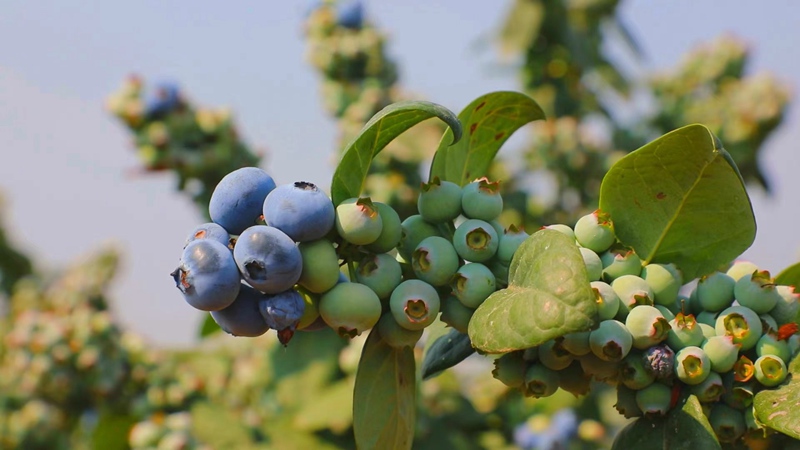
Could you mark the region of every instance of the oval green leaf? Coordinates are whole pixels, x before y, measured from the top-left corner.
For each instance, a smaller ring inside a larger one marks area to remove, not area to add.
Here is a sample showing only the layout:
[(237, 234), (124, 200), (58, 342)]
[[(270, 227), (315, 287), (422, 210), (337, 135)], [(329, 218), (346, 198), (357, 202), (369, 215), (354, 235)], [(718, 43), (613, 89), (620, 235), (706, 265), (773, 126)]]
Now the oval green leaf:
[(583, 258), (575, 242), (558, 231), (544, 229), (538, 231), (525, 240), (514, 255), (509, 271), (509, 287), (495, 292), (477, 308), (469, 324), (468, 333), (474, 347), (486, 353), (503, 353), (528, 348), (571, 332), (587, 330), (594, 325), (597, 313), (595, 295), (590, 285)]
[(610, 214), (618, 239), (624, 244), (633, 248), (644, 263), (675, 263), (681, 270), (686, 281), (712, 272), (737, 257), (754, 242), (756, 225), (750, 200), (737, 167), (716, 137), (704, 125), (690, 125), (671, 132), (620, 159), (605, 176), (601, 186), (600, 209)]
[(363, 190), (368, 171), (373, 158), (395, 138), (413, 126), (429, 118), (437, 117), (446, 123), (455, 132), (452, 137), (454, 143), (461, 138), (461, 125), (454, 113), (442, 106), (434, 103), (422, 101), (405, 101), (392, 104), (380, 111), (367, 122), (359, 134), (346, 147), (342, 158), (337, 167), (332, 180), (331, 189), (331, 195), (334, 205), (338, 205), (343, 201), (349, 198), (358, 197)]
[(425, 354), (422, 365), (421, 371), (423, 380), (428, 379), (459, 363), (474, 353), (475, 351), (470, 341), (469, 336), (452, 328), (446, 335), (441, 336), (434, 341)]
[(796, 439), (800, 440), (800, 394), (800, 356), (799, 354), (789, 366), (790, 376), (789, 381), (774, 389), (764, 389), (756, 394), (753, 403), (756, 416), (760, 422), (771, 428)]
[(781, 285), (794, 286), (800, 288), (800, 262), (788, 267), (778, 274), (775, 278), (775, 283)]
[(640, 418), (629, 424), (618, 433), (611, 450), (646, 449), (680, 450), (711, 449), (722, 449), (703, 411), (700, 403), (695, 396), (689, 396), (680, 408), (674, 408), (663, 418), (654, 419)]
[(508, 91), (500, 91), (483, 95), (475, 100), (462, 110), (458, 117), (461, 124), (465, 127), (467, 135), (456, 143), (452, 129), (446, 130), (435, 154), (430, 171), (430, 179), (437, 177), (463, 186), (475, 179), (486, 175), (493, 159), (503, 144), (514, 132), (527, 123), (545, 118), (544, 113), (539, 105), (531, 98), (521, 93)]
[(410, 347), (395, 349), (384, 342), (377, 330), (373, 329), (367, 339), (364, 346), (356, 375), (353, 402), (353, 425), (357, 448), (365, 450), (380, 449), (410, 449), (413, 441), (416, 416), (415, 389), (416, 379), (414, 354)]

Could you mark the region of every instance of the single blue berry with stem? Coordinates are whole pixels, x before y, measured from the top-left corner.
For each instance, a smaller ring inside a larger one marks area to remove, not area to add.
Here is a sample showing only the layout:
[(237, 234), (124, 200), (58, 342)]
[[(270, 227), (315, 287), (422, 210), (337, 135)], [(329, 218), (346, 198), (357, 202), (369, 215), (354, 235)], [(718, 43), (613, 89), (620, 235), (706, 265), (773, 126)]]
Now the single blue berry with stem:
[(302, 181), (278, 186), (267, 195), (263, 204), (263, 214), (265, 222), (270, 226), (279, 229), (295, 241), (300, 242), (312, 241), (325, 237), (334, 226), (335, 216), (335, 210), (331, 199), (313, 183)]
[(209, 204), (209, 214), (213, 222), (219, 224), (231, 234), (238, 235), (251, 226), (257, 224), (263, 213), (263, 205), (267, 195), (277, 186), (271, 176), (261, 169), (256, 167), (245, 167), (229, 173), (218, 183), (213, 192)]
[(300, 278), (302, 271), (302, 256), (294, 241), (281, 231), (276, 228), (263, 225), (256, 225), (247, 229), (240, 235), (234, 250), (233, 255), (243, 279), (254, 288), (266, 293), (274, 294), (288, 290), (296, 284)]
[(259, 302), (266, 295), (242, 283), (239, 293), (233, 303), (224, 309), (210, 312), (211, 316), (214, 320), (225, 332), (234, 336), (253, 337), (261, 336), (270, 329), (269, 325), (265, 322), (259, 311)]
[(193, 307), (205, 311), (214, 311), (226, 308), (234, 301), (239, 293), (240, 285), (240, 276), (233, 257), (229, 249), (224, 245), (214, 240), (203, 239), (190, 242), (183, 250), (179, 266), (171, 274), (178, 288), (183, 295), (185, 300)]
[(276, 330), (280, 341), (285, 346), (290, 341), (305, 310), (305, 301), (298, 291), (291, 289), (275, 294), (267, 295), (259, 301), (259, 312), (269, 327)]

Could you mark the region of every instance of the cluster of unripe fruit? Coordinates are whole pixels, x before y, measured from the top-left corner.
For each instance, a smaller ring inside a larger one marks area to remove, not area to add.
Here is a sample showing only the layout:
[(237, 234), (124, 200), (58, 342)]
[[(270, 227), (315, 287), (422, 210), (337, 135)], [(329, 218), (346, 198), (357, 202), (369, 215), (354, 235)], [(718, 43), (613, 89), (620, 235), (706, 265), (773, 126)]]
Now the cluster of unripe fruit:
[(178, 268), (171, 274), (189, 305), (209, 313), (226, 332), (238, 336), (258, 336), (274, 328), (285, 345), (296, 330), (312, 330), (327, 326), (344, 336), (353, 337), (377, 325), (385, 341), (393, 346), (413, 345), (441, 311), (443, 320), (464, 331), (472, 312), (495, 290), (505, 285), (511, 257), (528, 234), (515, 228), (503, 230), (496, 220), (504, 207), (498, 184), (481, 179), (463, 186), (437, 179), (423, 185), (418, 200), (419, 214), (402, 220), (390, 206), (364, 198), (350, 198), (335, 206), (329, 197), (312, 183), (300, 182), (277, 186), (268, 174), (257, 168), (243, 168), (230, 173), (215, 188), (209, 206), (211, 221), (190, 232)]
[(700, 278), (688, 297), (680, 294), (684, 283), (681, 272), (672, 264), (644, 264), (634, 252), (621, 246), (616, 240), (610, 218), (599, 210), (579, 219), (574, 228), (564, 225), (549, 226), (575, 239), (580, 249), (596, 298), (599, 323), (593, 329), (570, 333), (532, 348), (506, 354), (495, 360), (494, 377), (530, 396), (545, 397), (553, 394), (559, 387), (576, 395), (587, 394), (592, 380), (616, 385), (618, 395), (616, 409), (626, 417), (661, 416), (673, 408), (683, 392), (695, 394), (703, 406), (720, 441), (733, 442), (748, 430), (762, 428), (753, 415), (753, 396), (758, 390), (776, 386), (786, 379), (789, 359), (799, 351), (796, 320), (800, 301), (791, 286), (777, 286), (768, 273), (749, 262), (740, 261), (733, 264), (724, 272), (716, 272)]

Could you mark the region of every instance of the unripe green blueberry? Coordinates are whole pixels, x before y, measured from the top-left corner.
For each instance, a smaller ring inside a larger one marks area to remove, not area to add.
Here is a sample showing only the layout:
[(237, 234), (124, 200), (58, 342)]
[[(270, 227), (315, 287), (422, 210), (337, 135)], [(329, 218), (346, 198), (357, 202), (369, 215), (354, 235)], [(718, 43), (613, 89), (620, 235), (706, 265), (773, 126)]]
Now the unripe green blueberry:
[(633, 344), (633, 339), (630, 333), (624, 324), (615, 320), (607, 320), (600, 323), (599, 327), (591, 332), (590, 337), (590, 346), (593, 354), (601, 359), (614, 362), (621, 361), (630, 351)]
[(588, 394), (590, 390), (592, 377), (584, 372), (579, 361), (573, 360), (569, 366), (558, 372), (558, 385), (561, 389), (578, 397)]
[(654, 294), (652, 290), (645, 280), (635, 275), (624, 275), (614, 280), (611, 284), (612, 288), (617, 294), (621, 302), (620, 309), (626, 308), (629, 312), (635, 305), (653, 305)]
[(708, 311), (703, 311), (698, 314), (695, 317), (696, 322), (706, 324), (712, 327), (716, 325), (716, 321), (718, 316), (718, 312)]
[(552, 339), (540, 344), (538, 354), (540, 363), (546, 367), (555, 371), (559, 371), (565, 369), (573, 360), (573, 356), (565, 349), (561, 345), (560, 340)]
[(589, 281), (592, 282), (601, 280), (603, 269), (603, 263), (599, 256), (593, 251), (584, 247), (579, 247), (579, 251), (580, 251), (584, 261), (584, 264), (586, 268)]
[(383, 300), (388, 299), (395, 288), (399, 285), (402, 280), (402, 272), (400, 264), (395, 258), (388, 254), (383, 254), (369, 255), (362, 259), (358, 264), (356, 270), (356, 281), (369, 287)]
[(397, 246), (398, 254), (406, 261), (411, 261), (411, 256), (416, 248), (425, 238), (433, 236), (439, 236), (439, 232), (436, 226), (427, 222), (419, 215), (412, 215), (405, 219), (401, 224), (401, 238), (400, 242)]
[(603, 212), (598, 209), (592, 213), (579, 218), (574, 228), (575, 237), (578, 243), (582, 246), (590, 249), (599, 254), (607, 250), (614, 243), (616, 239), (609, 214)]
[(596, 294), (598, 316), (600, 321), (609, 320), (615, 317), (620, 307), (620, 300), (617, 294), (609, 284), (601, 281), (591, 281), (590, 285)]
[(525, 380), (522, 387), (522, 391), (525, 396), (537, 398), (549, 397), (555, 393), (558, 388), (558, 373), (538, 363), (533, 363), (527, 369), (525, 375)]
[(488, 223), (484, 221), (475, 219), (469, 219), (458, 226), (455, 231), (453, 238), (453, 246), (460, 257), (468, 261), (475, 262), (482, 262), (487, 261), (495, 255), (499, 244), (499, 239), (493, 227)]
[(721, 376), (716, 372), (711, 372), (707, 378), (701, 383), (691, 386), (691, 393), (695, 395), (700, 402), (715, 402), (719, 400), (725, 389), (724, 388)]
[(746, 275), (750, 275), (759, 270), (759, 267), (755, 264), (748, 261), (740, 260), (734, 262), (731, 266), (726, 272), (734, 281), (738, 281), (742, 277)]
[(637, 405), (645, 416), (663, 416), (669, 411), (672, 398), (672, 389), (667, 385), (660, 383), (653, 383), (636, 392), (635, 397)]
[(711, 426), (720, 442), (730, 443), (734, 442), (744, 434), (746, 427), (743, 415), (741, 411), (732, 408), (722, 403), (718, 403), (712, 406), (708, 419)]
[(666, 320), (670, 321), (675, 318), (675, 314), (670, 309), (665, 306), (657, 304), (653, 306), (660, 311)]
[(382, 308), (380, 299), (374, 291), (363, 284), (352, 282), (341, 282), (322, 295), (319, 304), (319, 312), (325, 323), (344, 337), (354, 337), (373, 327), (380, 319)]
[(498, 233), (499, 241), (496, 257), (499, 261), (510, 264), (514, 254), (519, 247), (529, 236), (527, 232), (522, 228), (519, 228), (514, 225), (512, 225), (502, 233)]
[(412, 254), (411, 262), (414, 272), (418, 278), (434, 286), (447, 286), (459, 267), (459, 259), (457, 254), (451, 243), (447, 239), (437, 236), (432, 236), (425, 239), (420, 243)]
[(711, 372), (711, 363), (708, 357), (700, 347), (692, 346), (688, 346), (676, 352), (675, 359), (675, 374), (680, 380), (689, 385), (694, 385), (702, 383), (708, 377)]
[(755, 346), (763, 331), (761, 320), (757, 314), (752, 310), (743, 306), (732, 306), (721, 312), (716, 321), (715, 328), (717, 335), (727, 335), (732, 336), (734, 343), (739, 345), (741, 350), (748, 350)]
[(674, 351), (690, 346), (700, 346), (705, 339), (702, 332), (695, 319), (691, 314), (687, 315), (679, 314), (675, 318), (669, 322), (671, 328), (668, 334), (666, 342)]
[(614, 406), (615, 409), (626, 418), (630, 419), (631, 418), (642, 417), (643, 413), (636, 400), (637, 395), (637, 391), (629, 388), (622, 384), (616, 386), (617, 400)]
[(764, 334), (758, 341), (755, 347), (758, 356), (773, 355), (779, 358), (785, 362), (790, 361), (792, 353), (791, 353), (788, 342), (785, 340), (779, 340), (777, 336), (773, 334)]
[[(486, 221), (494, 228), (499, 240), (505, 233), (506, 229), (500, 221), (495, 219), (496, 220)], [(461, 215), (460, 219), (464, 219), (459, 221), (454, 225), (459, 226), (464, 221), (468, 219)], [(516, 228), (516, 226), (513, 227)]]
[(725, 273), (719, 272), (714, 272), (711, 274), (701, 277), (695, 289), (698, 302), (703, 310), (716, 312), (721, 311), (731, 305), (734, 299), (734, 288), (736, 281), (731, 277)]
[(338, 257), (332, 243), (326, 239), (321, 239), (313, 241), (302, 242), (297, 245), (302, 258), (302, 269), (298, 284), (312, 293), (322, 293), (327, 291), (337, 284), (340, 271)]
[(500, 381), (507, 386), (511, 388), (521, 388), (525, 380), (525, 375), (527, 364), (523, 357), (523, 351), (514, 351), (505, 354), (494, 360), (492, 374), (494, 378)]
[(464, 304), (454, 296), (449, 294), (441, 303), (441, 321), (460, 332), (467, 334), (469, 322), (475, 310), (462, 305)]
[(382, 315), (376, 326), (376, 328), (385, 342), (393, 348), (414, 347), (421, 337), (423, 333), (423, 329), (417, 330), (410, 330), (399, 325), (392, 313), (387, 313)]
[(737, 280), (734, 287), (734, 294), (739, 304), (749, 308), (758, 314), (764, 314), (773, 309), (781, 298), (780, 294), (775, 290), (775, 284), (768, 271), (758, 271), (753, 274), (744, 276)]
[(679, 291), (683, 283), (683, 278), (681, 273), (674, 264), (659, 264), (651, 263), (642, 268), (640, 275), (650, 286), (654, 293), (654, 304), (670, 307), (674, 305), (678, 299)]
[(558, 231), (564, 234), (572, 240), (575, 241), (575, 235), (573, 229), (569, 225), (563, 224), (553, 224), (542, 227), (544, 229), (550, 229)]
[(763, 423), (760, 422), (756, 416), (754, 407), (751, 405), (744, 410), (743, 413), (747, 430), (754, 431), (764, 431), (766, 427)]
[(734, 344), (732, 336), (712, 336), (707, 339), (702, 348), (708, 357), (711, 363), (711, 369), (716, 372), (723, 373), (730, 371), (734, 366), (738, 358), (738, 346)]
[(319, 309), (320, 294), (315, 294), (307, 291), (302, 286), (297, 288), (297, 290), (303, 299), (305, 307), (304, 308), (303, 313), (296, 327), (297, 330), (303, 330), (310, 327), (313, 324), (320, 318)]
[(619, 373), (619, 361), (608, 361), (599, 358), (592, 352), (577, 358), (584, 372), (593, 377), (598, 381), (603, 382), (616, 383)]
[(754, 362), (755, 376), (758, 382), (767, 387), (773, 387), (779, 385), (785, 380), (788, 373), (786, 365), (782, 359), (774, 355), (764, 354), (766, 355), (761, 356)]
[(528, 362), (538, 362), (539, 346), (535, 346), (524, 349), (523, 354), (523, 359)]
[(372, 243), (376, 241), (380, 235), (382, 230), (382, 220), (376, 208), (369, 198), (352, 198), (344, 201), (336, 207), (336, 220), (335, 222), (337, 231), (343, 239), (355, 245), (364, 245)]
[(646, 305), (639, 305), (629, 311), (625, 324), (632, 337), (633, 347), (642, 350), (656, 345), (664, 340), (668, 337), (670, 330), (670, 324), (663, 316), (659, 310), (652, 306)]
[(495, 277), (495, 280), (497, 289), (502, 289), (508, 286), (508, 278), (510, 265), (502, 262), (496, 259), (497, 258), (493, 258), (488, 261), (484, 263), (492, 272)]
[(392, 313), (399, 324), (405, 328), (412, 330), (419, 330), (424, 328), (431, 324), (436, 318), (440, 309), (440, 300), (437, 291), (429, 284), (421, 280), (404, 280), (392, 293), (390, 299), (390, 308)]
[(478, 263), (470, 263), (462, 266), (458, 269), (450, 284), (454, 295), (468, 308), (476, 309), (490, 295), (495, 291), (495, 277), (491, 271), (485, 265)]
[(800, 311), (800, 294), (795, 292), (795, 288), (792, 286), (779, 285), (775, 288), (780, 297), (775, 306), (769, 313), (776, 321), (777, 325), (781, 326), (785, 324), (794, 322), (798, 316), (798, 311)]
[(649, 370), (645, 368), (643, 356), (641, 352), (632, 351), (623, 360), (620, 365), (620, 381), (626, 386), (631, 389), (638, 390), (643, 388), (649, 385), (655, 381), (655, 375)]
[(612, 248), (599, 255), (603, 266), (602, 275), (602, 279), (609, 283), (620, 276), (627, 275), (634, 275), (639, 276), (642, 271), (641, 259), (632, 250), (621, 248), (620, 249)]
[(698, 293), (697, 289), (693, 289), (690, 294), (689, 297), (685, 298), (679, 297), (678, 303), (680, 307), (679, 309), (684, 310), (687, 312), (695, 315), (695, 318), (701, 312), (705, 310), (699, 302)]
[(716, 336), (716, 331), (713, 325), (708, 324), (704, 323), (698, 321), (698, 326), (701, 330), (704, 336), (704, 340), (703, 344), (712, 337)]
[(448, 181), (441, 180), (436, 176), (431, 182), (422, 184), (417, 204), (418, 211), (425, 220), (431, 223), (441, 223), (455, 219), (461, 214), (461, 209), (462, 189), (458, 184)]
[(730, 372), (721, 374), (724, 387), (724, 392), (721, 398), (724, 403), (732, 408), (739, 410), (743, 410), (752, 405), (754, 396), (754, 382), (742, 382), (736, 380), (737, 376), (735, 373)]
[(402, 227), (400, 218), (397, 212), (390, 206), (384, 203), (378, 202), (372, 202), (377, 210), (382, 222), (381, 232), (376, 240), (365, 247), (368, 251), (375, 253), (386, 253), (398, 246), (402, 237)]
[(592, 331), (583, 331), (581, 332), (574, 332), (565, 334), (561, 343), (561, 346), (571, 354), (575, 356), (582, 356), (591, 352), (591, 348), (589, 342), (589, 337)]
[(465, 185), (462, 190), (462, 202), (461, 206), (464, 216), (473, 219), (477, 219), (485, 221), (490, 221), (496, 219), (502, 211), (503, 207), (503, 200), (500, 193), (499, 182), (490, 182), (484, 177)]

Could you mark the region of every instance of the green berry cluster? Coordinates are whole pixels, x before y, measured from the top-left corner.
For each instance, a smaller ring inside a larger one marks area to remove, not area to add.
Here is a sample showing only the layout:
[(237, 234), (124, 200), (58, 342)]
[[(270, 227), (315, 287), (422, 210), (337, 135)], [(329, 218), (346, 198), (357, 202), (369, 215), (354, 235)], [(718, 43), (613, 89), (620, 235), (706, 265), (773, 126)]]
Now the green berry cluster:
[(800, 344), (794, 320), (800, 308), (799, 296), (790, 286), (778, 286), (768, 273), (750, 262), (736, 261), (724, 272), (715, 272), (699, 279), (691, 290), (674, 264), (645, 263), (631, 250), (623, 247), (616, 239), (610, 217), (598, 210), (580, 218), (573, 228), (560, 224), (547, 227), (564, 233), (574, 239), (583, 257), (591, 285), (596, 295), (598, 322), (593, 329), (569, 333), (535, 347), (506, 354), (495, 360), (494, 376), (510, 387), (518, 389), (527, 396), (548, 397), (561, 388), (576, 395), (588, 394), (592, 379), (616, 386), (618, 397), (615, 408), (626, 417), (663, 416), (674, 406), (682, 394), (693, 394), (699, 399), (718, 438), (724, 442), (735, 442), (749, 429), (764, 428), (755, 420), (752, 403), (755, 393), (781, 384), (788, 375), (787, 366)]
[(191, 426), (192, 419), (189, 412), (176, 412), (169, 414), (157, 413), (135, 424), (130, 430), (128, 440), (131, 450), (142, 450), (156, 448), (166, 450), (208, 450), (212, 447), (200, 443), (192, 435)]

